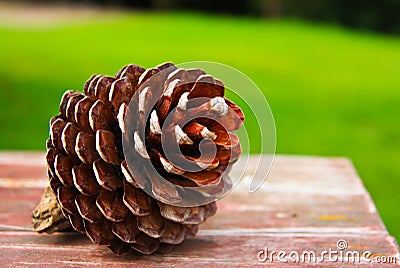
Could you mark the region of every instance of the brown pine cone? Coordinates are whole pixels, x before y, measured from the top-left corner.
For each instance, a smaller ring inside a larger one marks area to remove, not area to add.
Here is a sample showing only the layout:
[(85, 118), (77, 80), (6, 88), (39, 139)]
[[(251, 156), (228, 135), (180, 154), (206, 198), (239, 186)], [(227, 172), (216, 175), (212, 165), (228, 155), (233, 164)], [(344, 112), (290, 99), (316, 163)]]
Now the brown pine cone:
[[(231, 166), (238, 158), (241, 151), (238, 137), (232, 132), (240, 127), (244, 119), (242, 111), (233, 103), (224, 98), (224, 84), (198, 69), (182, 70), (170, 63), (166, 63), (147, 70), (135, 65), (129, 65), (120, 70), (114, 77), (94, 75), (86, 82), (83, 93), (76, 91), (65, 91), (60, 104), (60, 114), (50, 120), (50, 138), (47, 143), (48, 176), (60, 210), (75, 230), (88, 236), (93, 243), (107, 246), (116, 254), (129, 253), (132, 249), (145, 254), (150, 254), (156, 251), (163, 252), (182, 242), (185, 236), (195, 236), (199, 225), (216, 212), (215, 200), (227, 192), (232, 184), (227, 174)], [(40, 232), (62, 229), (51, 226), (44, 226), (43, 220), (49, 221), (49, 213), (39, 213), (44, 209), (41, 203), (33, 214), (34, 227)], [(53, 213), (50, 217), (60, 220)], [(60, 211), (54, 207), (49, 211)]]

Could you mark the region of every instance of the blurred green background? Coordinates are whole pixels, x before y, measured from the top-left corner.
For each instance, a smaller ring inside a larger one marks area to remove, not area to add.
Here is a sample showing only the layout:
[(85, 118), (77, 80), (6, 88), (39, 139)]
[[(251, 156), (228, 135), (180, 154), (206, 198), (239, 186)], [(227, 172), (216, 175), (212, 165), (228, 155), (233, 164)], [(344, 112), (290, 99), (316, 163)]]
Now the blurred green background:
[(347, 29), (337, 26), (286, 18), (274, 20), (256, 17), (187, 12), (121, 11), (114, 9), (55, 7), (15, 5), (2, 3), (0, 7), (0, 92), (0, 150), (45, 150), (45, 141), (48, 135), (48, 119), (57, 113), (60, 96), (67, 89), (82, 89), (84, 82), (93, 73), (112, 74), (128, 63), (135, 63), (149, 68), (165, 61), (179, 63), (200, 60), (224, 63), (245, 72), (263, 90), (275, 116), (277, 131), (277, 154), (292, 154), (332, 156), (347, 156), (352, 160), (371, 194), (390, 233), (400, 239), (400, 212), (398, 208), (400, 183), (400, 40), (400, 36)]

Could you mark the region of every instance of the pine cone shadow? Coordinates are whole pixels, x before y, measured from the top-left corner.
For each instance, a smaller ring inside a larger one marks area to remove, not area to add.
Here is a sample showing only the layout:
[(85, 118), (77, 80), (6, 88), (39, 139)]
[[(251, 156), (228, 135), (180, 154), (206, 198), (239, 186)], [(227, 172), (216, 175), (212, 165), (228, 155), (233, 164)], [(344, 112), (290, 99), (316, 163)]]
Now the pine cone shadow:
[(161, 256), (175, 256), (173, 257), (182, 256), (189, 256), (194, 257), (199, 256), (199, 257), (204, 255), (204, 251), (209, 253), (220, 247), (221, 245), (213, 240), (208, 238), (204, 238), (196, 237), (192, 238), (186, 239), (180, 244), (174, 247), (172, 251), (166, 254), (158, 253)]
[(57, 232), (57, 235), (53, 234), (49, 235), (47, 234), (43, 234), (38, 238), (42, 238), (46, 240), (46, 243), (48, 243), (55, 246), (65, 246), (72, 247), (77, 246), (81, 247), (92, 246), (92, 243), (87, 239), (85, 235), (75, 232), (77, 231), (69, 230), (62, 230), (64, 231)]

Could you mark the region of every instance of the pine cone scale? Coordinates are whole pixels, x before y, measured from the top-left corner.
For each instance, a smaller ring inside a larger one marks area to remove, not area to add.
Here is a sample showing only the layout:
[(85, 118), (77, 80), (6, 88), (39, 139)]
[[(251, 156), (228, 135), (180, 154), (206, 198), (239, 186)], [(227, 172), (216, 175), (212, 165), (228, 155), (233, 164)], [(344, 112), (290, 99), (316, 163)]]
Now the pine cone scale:
[(113, 191), (111, 192), (107, 190), (102, 189), (96, 200), (96, 204), (104, 216), (109, 220), (113, 222), (119, 222), (123, 221), (129, 209), (124, 205), (122, 198), (122, 193), (119, 191)]
[(99, 222), (103, 219), (103, 215), (99, 209), (98, 208), (96, 202), (96, 197), (90, 197), (82, 195), (76, 196), (75, 203), (79, 213), (84, 220), (86, 220), (91, 223)]
[(94, 196), (98, 195), (101, 189), (100, 185), (96, 182), (96, 178), (93, 170), (91, 166), (83, 163), (78, 166), (75, 166), (72, 170), (73, 182), (78, 191), (82, 193), (82, 195), (90, 196)]
[(118, 223), (114, 223), (112, 228), (112, 232), (120, 239), (124, 242), (127, 243), (135, 243), (137, 238), (141, 232), (138, 227), (137, 224), (137, 219), (133, 214), (129, 213), (128, 212), (124, 220), (124, 221)]

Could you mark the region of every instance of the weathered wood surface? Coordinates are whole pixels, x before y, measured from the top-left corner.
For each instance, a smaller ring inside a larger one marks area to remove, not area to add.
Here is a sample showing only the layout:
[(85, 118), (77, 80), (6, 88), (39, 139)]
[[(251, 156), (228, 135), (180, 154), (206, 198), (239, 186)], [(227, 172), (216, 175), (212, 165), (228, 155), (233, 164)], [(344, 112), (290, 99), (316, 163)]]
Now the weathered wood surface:
[[(336, 158), (277, 156), (270, 175), (259, 191), (254, 194), (248, 194), (249, 175), (225, 198), (219, 202), (217, 215), (202, 225), (198, 236), (185, 242), (169, 254), (155, 254), (150, 256), (132, 255), (121, 257), (114, 256), (108, 249), (94, 245), (87, 239), (76, 233), (68, 232), (46, 235), (36, 234), (31, 227), (31, 212), (39, 200), (47, 183), (43, 153), (4, 153), (0, 154), (0, 267), (37, 266), (83, 266), (102, 265), (115, 266), (128, 265), (147, 266), (154, 265), (174, 266), (178, 265), (198, 267), (200, 265), (243, 266), (263, 265), (267, 264), (279, 267), (284, 264), (276, 255), (262, 263), (258, 259), (257, 254), (267, 247), (269, 255), (274, 251), (283, 251), (287, 254), (283, 259), (287, 265), (305, 265), (353, 267), (358, 261), (357, 257), (348, 259), (346, 253), (356, 251), (360, 253), (360, 266), (369, 266), (382, 257), (393, 263), (385, 263), (373, 264), (381, 267), (397, 267), (400, 262), (399, 248), (395, 239), (389, 235), (378, 214), (372, 201), (352, 165), (347, 159)], [(300, 256), (306, 251), (314, 251), (319, 261), (324, 250), (338, 250), (337, 244), (338, 240), (346, 240), (348, 247), (342, 251), (346, 258), (337, 260), (333, 254), (331, 260), (327, 254), (323, 255), (323, 262), (307, 261), (301, 258), (296, 262), (296, 251)], [(243, 159), (233, 168), (232, 177), (242, 172), (244, 163)], [(255, 157), (251, 156), (246, 174), (251, 174), (256, 167)], [(364, 252), (368, 258), (362, 258)], [(260, 257), (266, 256), (261, 252)]]

